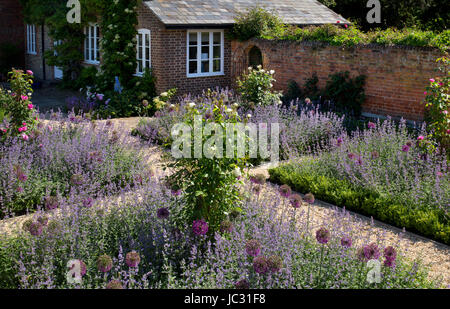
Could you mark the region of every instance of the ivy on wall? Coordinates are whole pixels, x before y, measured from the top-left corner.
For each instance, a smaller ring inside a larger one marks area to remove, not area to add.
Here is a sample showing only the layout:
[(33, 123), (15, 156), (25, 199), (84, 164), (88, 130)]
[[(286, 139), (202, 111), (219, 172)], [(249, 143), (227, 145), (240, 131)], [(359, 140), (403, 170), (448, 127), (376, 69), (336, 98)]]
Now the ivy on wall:
[[(47, 64), (61, 67), (64, 73), (63, 81), (65, 85), (77, 88), (83, 87), (90, 81), (95, 80), (99, 89), (110, 89), (114, 82), (114, 76), (119, 76), (121, 83), (125, 86), (131, 80), (136, 69), (136, 54), (135, 45), (136, 41), (137, 7), (141, 0), (80, 0), (81, 8), (81, 24), (71, 24), (66, 20), (66, 15), (69, 10), (66, 6), (66, 1), (56, 0), (20, 0), (23, 7), (24, 17), (26, 23), (46, 26), (52, 39), (61, 43), (55, 46), (45, 46), (50, 49), (45, 53)], [(90, 22), (97, 22), (100, 27), (101, 38), (100, 46), (102, 62), (100, 73), (96, 74), (95, 70), (83, 68), (82, 64), (84, 57), (83, 48), (85, 36), (84, 29)]]

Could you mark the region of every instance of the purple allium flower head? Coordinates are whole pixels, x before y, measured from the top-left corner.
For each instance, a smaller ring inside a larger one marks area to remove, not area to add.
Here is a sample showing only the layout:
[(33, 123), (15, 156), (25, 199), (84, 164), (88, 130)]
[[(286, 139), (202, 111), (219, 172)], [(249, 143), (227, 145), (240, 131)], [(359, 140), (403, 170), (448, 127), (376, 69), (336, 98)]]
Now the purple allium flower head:
[(157, 209), (157, 218), (162, 219), (167, 219), (169, 216), (169, 212), (168, 208), (164, 207)]
[(392, 268), (395, 268), (396, 265), (395, 260), (385, 259), (383, 263), (384, 265), (384, 266)]
[(22, 182), (24, 182), (28, 179), (27, 175), (26, 175), (22, 173), (21, 172), (18, 176), (18, 180)]
[(367, 125), (369, 129), (375, 129), (376, 128), (376, 124), (372, 122), (369, 121)]
[(44, 203), (45, 207), (47, 210), (51, 210), (57, 208), (59, 205), (59, 200), (57, 196), (46, 196), (44, 199)]
[(380, 255), (380, 251), (376, 243), (372, 243), (363, 247), (364, 253), (365, 258), (368, 260), (374, 259), (378, 259)]
[(384, 257), (388, 260), (393, 261), (395, 260), (397, 256), (396, 249), (394, 247), (390, 246), (389, 246), (384, 249), (384, 254), (383, 252)]
[(80, 174), (74, 174), (73, 176), (72, 174), (70, 181), (72, 185), (79, 185), (83, 184), (83, 182), (84, 180), (82, 175)]
[(371, 154), (372, 159), (376, 159), (379, 158), (379, 153), (376, 151), (372, 151)]
[(286, 197), (286, 198), (290, 196), (292, 191), (289, 185), (283, 184), (285, 185), (280, 186), (279, 191), (281, 196)]
[(47, 216), (43, 215), (39, 216), (37, 219), (37, 223), (38, 221), (41, 225), (45, 226), (47, 225), (49, 220)]
[(259, 242), (258, 241), (254, 239), (249, 239), (251, 240), (247, 240), (245, 247), (247, 255), (254, 256), (254, 257), (258, 256), (261, 250), (261, 246)]
[(264, 174), (260, 173), (255, 175), (254, 175), (250, 177), (250, 181), (253, 183), (261, 185), (265, 183), (266, 181), (266, 176)]
[(104, 272), (105, 273), (110, 271), (112, 267), (113, 263), (111, 257), (108, 255), (100, 255), (97, 261), (97, 267), (100, 272)]
[(402, 151), (404, 152), (408, 152), (410, 150), (410, 146), (409, 146), (405, 144), (405, 145), (402, 146)]
[(205, 220), (201, 219), (199, 220), (194, 220), (193, 222), (192, 229), (194, 234), (197, 235), (205, 235), (208, 231), (208, 224)]
[(130, 251), (132, 252), (127, 253), (126, 258), (125, 260), (127, 265), (130, 267), (136, 267), (139, 265), (140, 261), (140, 257), (138, 253), (134, 251)]
[(289, 197), (291, 205), (295, 208), (299, 208), (302, 204), (302, 200), (303, 201), (300, 195), (298, 194), (294, 194)]
[(24, 189), (23, 188), (19, 186), (16, 190), (16, 191), (20, 193), (24, 191)]
[(283, 265), (281, 257), (277, 255), (271, 255), (267, 260), (268, 267), (271, 272), (274, 273), (280, 271)]
[(364, 252), (364, 248), (358, 248), (358, 250), (356, 252), (356, 256), (358, 260), (362, 261), (366, 261), (366, 258)]
[(93, 199), (90, 197), (89, 197), (83, 200), (83, 206), (87, 208), (88, 208), (92, 207), (93, 203)]
[(262, 189), (261, 185), (255, 185), (254, 187), (253, 185), (252, 191), (257, 195), (259, 195), (260, 194)]
[(322, 227), (316, 231), (316, 239), (320, 244), (324, 244), (328, 243), (331, 234), (330, 233), (328, 230)]
[(344, 138), (341, 137), (337, 138), (337, 146), (341, 146), (342, 142), (343, 144), (343, 139)]
[(123, 287), (122, 283), (118, 280), (112, 280), (107, 284), (106, 289), (123, 289)]
[(231, 222), (232, 221), (226, 220), (222, 222), (220, 226), (220, 231), (223, 233), (231, 233), (233, 230), (233, 223)]
[(43, 229), (43, 225), (41, 223), (37, 222), (32, 222), (29, 227), (29, 231), (31, 235), (36, 236), (40, 236), (42, 233)]
[(253, 261), (253, 267), (256, 273), (261, 274), (265, 274), (269, 271), (269, 267), (267, 259), (263, 256), (257, 256), (259, 257), (255, 257)]
[(341, 246), (348, 248), (350, 248), (352, 245), (352, 239), (349, 237), (347, 236), (345, 236), (341, 238)]
[(313, 194), (311, 193), (307, 193), (304, 197), (304, 201), (310, 204), (313, 204), (315, 200), (315, 198)]
[(348, 153), (348, 155), (347, 155), (349, 159), (352, 159), (356, 156), (352, 153)]
[(249, 289), (249, 283), (247, 279), (242, 279), (238, 281), (235, 284), (235, 288), (238, 289)]

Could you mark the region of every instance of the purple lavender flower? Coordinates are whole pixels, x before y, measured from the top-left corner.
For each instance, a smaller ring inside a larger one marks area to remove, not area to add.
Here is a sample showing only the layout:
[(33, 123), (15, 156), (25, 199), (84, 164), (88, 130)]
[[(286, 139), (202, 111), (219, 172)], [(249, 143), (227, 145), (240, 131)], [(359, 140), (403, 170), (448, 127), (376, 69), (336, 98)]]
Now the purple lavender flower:
[(157, 218), (162, 219), (167, 219), (169, 216), (169, 212), (168, 208), (164, 207), (157, 209)]
[(47, 210), (51, 210), (57, 208), (59, 205), (59, 200), (57, 196), (46, 196), (44, 199), (44, 203), (45, 207)]
[(347, 155), (349, 159), (353, 159), (355, 156), (356, 155), (352, 153), (348, 153), (348, 155)]
[(316, 239), (320, 244), (324, 244), (328, 243), (329, 240), (331, 235), (329, 231), (328, 230), (324, 228), (321, 228), (316, 231)]
[(105, 273), (110, 271), (113, 263), (111, 257), (108, 255), (100, 255), (97, 261), (97, 266), (99, 271)]
[(376, 243), (372, 243), (363, 247), (364, 253), (365, 258), (368, 260), (374, 259), (378, 259), (380, 255), (380, 251)]
[(262, 189), (261, 185), (255, 185), (254, 187), (253, 185), (252, 191), (257, 195), (259, 195), (260, 194)]
[(194, 234), (199, 236), (201, 235), (205, 235), (208, 231), (208, 224), (205, 220), (201, 219), (199, 220), (194, 220), (193, 222), (192, 229)]
[(123, 287), (122, 283), (118, 280), (112, 280), (107, 284), (106, 289), (123, 289)]
[(238, 289), (249, 289), (249, 283), (247, 279), (242, 279), (238, 281), (235, 284), (235, 288)]
[(302, 204), (302, 200), (303, 201), (300, 195), (298, 194), (294, 194), (289, 197), (291, 205), (295, 208), (299, 208)]
[(352, 239), (349, 237), (345, 236), (341, 238), (341, 246), (348, 248), (350, 248), (352, 245)]
[(396, 265), (395, 260), (385, 259), (383, 263), (384, 265), (384, 266), (392, 268), (395, 268)]
[(256, 257), (257, 256), (258, 256), (261, 250), (261, 246), (259, 242), (257, 240), (253, 239), (246, 241), (246, 247), (245, 245), (246, 252), (248, 255)]
[(269, 271), (269, 267), (267, 259), (263, 256), (257, 256), (259, 257), (255, 257), (253, 261), (253, 267), (256, 273), (261, 274), (265, 274)]
[(138, 253), (134, 251), (130, 251), (132, 252), (127, 253), (126, 258), (125, 260), (127, 265), (132, 268), (136, 267), (139, 265), (140, 261), (140, 257)]
[(83, 184), (83, 182), (84, 180), (82, 175), (80, 174), (75, 174), (71, 176), (70, 181), (72, 185), (79, 185)]
[(266, 176), (264, 174), (260, 173), (255, 175), (254, 175), (250, 177), (250, 181), (253, 183), (261, 185), (265, 183), (266, 181)]
[(358, 260), (362, 262), (366, 261), (366, 258), (364, 252), (364, 248), (362, 247), (363, 248), (358, 248), (358, 250), (356, 252), (356, 256)]
[(290, 196), (292, 191), (289, 185), (283, 184), (285, 185), (280, 186), (279, 191), (281, 196), (286, 197), (286, 198)]
[(337, 146), (340, 147), (341, 146), (343, 142), (343, 138), (342, 137), (338, 137), (340, 138), (337, 138)]
[(45, 226), (47, 225), (49, 220), (47, 216), (43, 215), (39, 216), (37, 219), (37, 223), (38, 221), (41, 225)]
[(90, 197), (87, 198), (83, 200), (83, 205), (85, 208), (89, 208), (92, 207), (93, 203), (93, 199)]

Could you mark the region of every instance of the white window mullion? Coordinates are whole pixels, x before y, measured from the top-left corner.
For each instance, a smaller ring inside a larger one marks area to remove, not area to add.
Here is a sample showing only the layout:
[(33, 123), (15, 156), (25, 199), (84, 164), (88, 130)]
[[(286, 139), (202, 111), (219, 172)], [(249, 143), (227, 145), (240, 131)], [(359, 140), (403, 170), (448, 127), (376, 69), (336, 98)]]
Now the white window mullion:
[(213, 52), (213, 48), (214, 44), (213, 39), (213, 32), (209, 32), (209, 73), (212, 73), (213, 71), (213, 61), (214, 57)]
[(202, 45), (201, 36), (201, 32), (197, 32), (197, 74), (201, 74), (201, 59), (202, 53), (201, 49)]

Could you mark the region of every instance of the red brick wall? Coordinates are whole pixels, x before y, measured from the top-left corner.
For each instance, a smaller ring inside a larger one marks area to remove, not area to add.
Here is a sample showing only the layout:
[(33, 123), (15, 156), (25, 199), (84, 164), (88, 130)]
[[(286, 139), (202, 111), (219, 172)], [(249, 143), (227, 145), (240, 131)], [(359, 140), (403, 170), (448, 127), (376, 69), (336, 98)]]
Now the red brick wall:
[[(44, 80), (43, 58), (44, 52), (53, 49), (53, 40), (50, 38), (48, 28), (44, 26), (44, 45), (45, 51), (43, 50), (42, 41), (42, 25), (35, 25), (36, 31), (36, 54), (28, 54), (25, 47), (25, 68), (33, 71), (36, 78), (40, 80)], [(45, 71), (45, 80), (54, 80), (54, 67), (48, 65), (46, 60)], [(26, 38), (26, 26), (23, 32)], [(26, 41), (24, 44), (26, 45)]]
[(352, 77), (362, 74), (367, 76), (365, 90), (366, 100), (363, 106), (363, 112), (378, 115), (389, 115), (395, 117), (402, 117), (412, 120), (423, 120), (424, 105), (420, 102), (423, 102), (425, 88), (428, 84), (428, 79), (436, 75), (437, 63), (434, 61), (442, 55), (437, 50), (403, 47), (385, 47), (370, 45), (357, 47), (349, 49), (317, 43), (258, 40), (252, 40), (248, 42), (232, 42), (232, 76), (239, 76), (248, 66), (248, 52), (253, 45), (260, 48), (263, 54), (264, 68), (276, 70), (275, 77), (277, 81), (273, 86), (279, 90), (286, 90), (289, 80), (295, 80), (301, 87), (307, 79), (315, 72), (319, 79), (319, 87), (324, 87), (329, 74), (341, 71), (349, 71)]
[[(6, 43), (14, 43), (20, 48), (24, 50), (24, 27), (23, 22), (22, 9), (18, 0), (0, 0), (0, 45)], [(22, 56), (22, 65), (24, 60)], [(23, 50), (22, 53), (23, 56)]]

